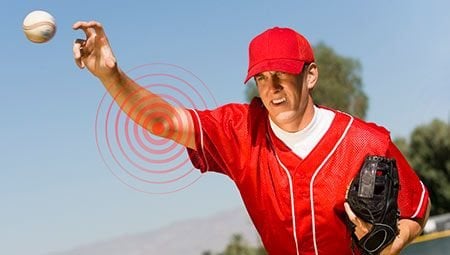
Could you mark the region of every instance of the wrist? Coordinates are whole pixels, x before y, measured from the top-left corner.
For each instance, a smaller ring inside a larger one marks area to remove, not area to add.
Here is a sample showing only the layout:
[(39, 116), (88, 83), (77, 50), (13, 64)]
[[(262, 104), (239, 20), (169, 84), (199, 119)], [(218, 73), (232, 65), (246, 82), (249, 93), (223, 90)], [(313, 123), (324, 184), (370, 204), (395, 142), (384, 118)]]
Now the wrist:
[(116, 65), (111, 71), (106, 74), (102, 76), (97, 76), (97, 78), (106, 86), (104, 87), (109, 87), (114, 84), (118, 85), (122, 83), (123, 77), (123, 73)]
[(420, 234), (420, 230), (421, 230), (420, 226), (416, 221), (408, 219), (401, 219), (403, 220), (399, 220), (398, 225), (399, 229), (399, 233), (395, 239), (394, 240), (390, 248), (390, 252), (387, 254), (399, 254), (401, 250), (402, 250), (410, 243)]

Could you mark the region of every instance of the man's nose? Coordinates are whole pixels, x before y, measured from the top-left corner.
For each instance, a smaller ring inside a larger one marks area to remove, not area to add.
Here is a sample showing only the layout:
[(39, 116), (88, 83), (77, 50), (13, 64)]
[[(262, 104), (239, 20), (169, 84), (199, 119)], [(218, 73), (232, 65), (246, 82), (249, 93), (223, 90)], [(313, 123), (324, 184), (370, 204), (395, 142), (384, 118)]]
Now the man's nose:
[(281, 80), (277, 77), (276, 73), (275, 75), (271, 75), (270, 79), (269, 80), (271, 90), (274, 90), (276, 92), (280, 91), (282, 88), (280, 81)]

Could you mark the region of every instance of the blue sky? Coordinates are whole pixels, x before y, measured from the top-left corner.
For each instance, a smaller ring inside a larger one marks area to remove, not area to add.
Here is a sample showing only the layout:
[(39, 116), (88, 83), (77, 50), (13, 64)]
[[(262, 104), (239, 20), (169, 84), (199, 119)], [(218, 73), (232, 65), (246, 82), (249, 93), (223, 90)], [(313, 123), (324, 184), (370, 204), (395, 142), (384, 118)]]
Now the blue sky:
[[(187, 189), (168, 195), (151, 195), (131, 189), (114, 177), (101, 159), (96, 145), (95, 130), (96, 111), (104, 92), (102, 85), (88, 73), (77, 68), (72, 59), (72, 42), (83, 34), (70, 28), (75, 21), (96, 19), (103, 23), (121, 67), (125, 70), (151, 63), (168, 63), (187, 69), (204, 82), (219, 104), (244, 101), (243, 81), (247, 66), (247, 44), (255, 35), (272, 26), (289, 26), (301, 32), (314, 44), (322, 41), (343, 55), (359, 59), (363, 68), (364, 89), (370, 100), (367, 120), (379, 123), (392, 131), (393, 136), (408, 136), (417, 125), (428, 123), (435, 117), (448, 121), (450, 108), (450, 33), (449, 3), (445, 1), (332, 1), (91, 1), (86, 2), (66, 1), (3, 1), (0, 18), (3, 29), (0, 51), (1, 60), (0, 129), (0, 245), (2, 253), (13, 255), (43, 254), (125, 234), (151, 230), (181, 219), (204, 216), (241, 205), (241, 200), (229, 178), (208, 173)], [(49, 11), (57, 19), (58, 29), (53, 40), (45, 44), (34, 44), (26, 40), (20, 26), (26, 14), (35, 8)]]

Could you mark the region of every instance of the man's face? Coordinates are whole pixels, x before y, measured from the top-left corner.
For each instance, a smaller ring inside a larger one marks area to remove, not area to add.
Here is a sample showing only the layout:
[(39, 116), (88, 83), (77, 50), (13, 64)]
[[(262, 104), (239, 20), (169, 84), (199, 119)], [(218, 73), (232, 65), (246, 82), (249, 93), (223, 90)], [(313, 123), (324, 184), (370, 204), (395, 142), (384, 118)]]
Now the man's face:
[(302, 120), (308, 100), (309, 92), (307, 86), (304, 85), (304, 77), (303, 72), (298, 75), (275, 71), (267, 71), (255, 75), (256, 86), (263, 103), (268, 111), (271, 118), (277, 125), (283, 128), (283, 126), (294, 126)]

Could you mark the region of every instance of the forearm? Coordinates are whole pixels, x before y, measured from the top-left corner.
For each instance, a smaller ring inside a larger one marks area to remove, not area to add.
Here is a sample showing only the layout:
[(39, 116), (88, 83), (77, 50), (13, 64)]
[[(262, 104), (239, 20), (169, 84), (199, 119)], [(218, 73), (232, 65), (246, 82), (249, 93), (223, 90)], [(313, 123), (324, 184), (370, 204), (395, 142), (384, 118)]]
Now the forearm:
[(381, 254), (387, 254), (391, 255), (395, 254), (399, 254), (402, 249), (403, 249), (410, 243), (422, 232), (422, 228), (418, 222), (413, 220), (405, 219), (403, 219), (398, 222), (399, 228), (399, 233), (392, 244), (389, 248), (390, 248), (388, 252), (384, 252)]
[(382, 253), (383, 255), (386, 254), (392, 255), (393, 254), (399, 254), (401, 250), (402, 250), (409, 244), (418, 236), (421, 234), (424, 227), (428, 219), (431, 206), (430, 202), (428, 204), (427, 211), (425, 217), (422, 219), (415, 220), (409, 219), (403, 219), (399, 220), (398, 225), (399, 229), (399, 233), (392, 244), (385, 249)]
[[(114, 71), (106, 77), (99, 78), (102, 83), (111, 96), (121, 109), (132, 119), (142, 126), (148, 129), (149, 126), (144, 126), (144, 118), (140, 118), (143, 113), (150, 114), (155, 112), (158, 107), (149, 107), (152, 106), (162, 106), (159, 108), (172, 109), (174, 108), (166, 102), (159, 96), (142, 87), (124, 73), (123, 71), (116, 67)], [(149, 110), (144, 112), (144, 108)]]
[[(127, 115), (139, 125), (154, 134), (163, 137), (174, 140), (179, 143), (192, 148), (194, 145), (191, 135), (186, 135), (191, 133), (193, 128), (186, 110), (177, 108), (168, 103), (161, 97), (142, 87), (129, 77), (116, 66), (115, 71), (107, 77), (99, 78), (102, 83), (118, 105)], [(181, 131), (185, 135), (179, 135)]]

